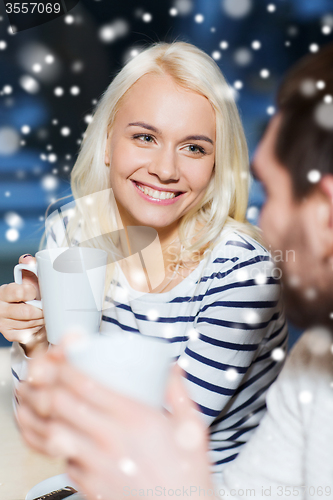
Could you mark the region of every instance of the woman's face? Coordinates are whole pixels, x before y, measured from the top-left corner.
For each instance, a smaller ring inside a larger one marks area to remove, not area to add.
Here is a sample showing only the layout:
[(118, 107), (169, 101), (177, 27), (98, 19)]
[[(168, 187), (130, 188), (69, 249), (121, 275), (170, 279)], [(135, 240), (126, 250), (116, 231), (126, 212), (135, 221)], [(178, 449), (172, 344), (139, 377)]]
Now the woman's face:
[(142, 225), (152, 227), (159, 231), (173, 231), (177, 228), (179, 219), (200, 201), (205, 193), (213, 172), (215, 152), (215, 112), (207, 99), (201, 95), (178, 86), (170, 76), (145, 75), (136, 82), (128, 92), (118, 111), (106, 145), (105, 158), (106, 164), (111, 163), (110, 176), (111, 184), (124, 226)]

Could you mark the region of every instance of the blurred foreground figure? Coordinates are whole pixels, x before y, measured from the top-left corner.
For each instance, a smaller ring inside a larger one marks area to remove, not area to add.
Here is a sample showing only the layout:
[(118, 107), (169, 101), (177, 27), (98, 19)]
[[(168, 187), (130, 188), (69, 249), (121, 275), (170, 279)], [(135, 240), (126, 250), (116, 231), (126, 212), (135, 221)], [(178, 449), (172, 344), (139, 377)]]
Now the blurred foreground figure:
[[(267, 395), (268, 411), (254, 436), (233, 463), (225, 469), (225, 485), (211, 485), (205, 443), (205, 432), (184, 391), (179, 373), (175, 372), (170, 382), (168, 397), (172, 414), (167, 416), (121, 397), (95, 384), (94, 391), (88, 390), (89, 380), (69, 366), (60, 349), (31, 364), (32, 383), (21, 389), (19, 396), (21, 401), (18, 417), (25, 439), (38, 450), (51, 454), (56, 452), (68, 458), (68, 472), (89, 498), (116, 499), (134, 495), (146, 497), (173, 496), (199, 498), (206, 496), (268, 498), (284, 498), (291, 495), (300, 498), (330, 497), (333, 493), (333, 428), (331, 422), (333, 411), (333, 356), (332, 352), (333, 286), (333, 45), (328, 45), (317, 54), (308, 56), (293, 69), (282, 84), (278, 96), (278, 113), (272, 120), (255, 156), (253, 172), (267, 189), (267, 201), (262, 211), (261, 224), (267, 244), (271, 245), (273, 256), (279, 256), (287, 310), (293, 321), (301, 326), (311, 327), (294, 348), (281, 374)], [(75, 409), (83, 408), (79, 418)]]

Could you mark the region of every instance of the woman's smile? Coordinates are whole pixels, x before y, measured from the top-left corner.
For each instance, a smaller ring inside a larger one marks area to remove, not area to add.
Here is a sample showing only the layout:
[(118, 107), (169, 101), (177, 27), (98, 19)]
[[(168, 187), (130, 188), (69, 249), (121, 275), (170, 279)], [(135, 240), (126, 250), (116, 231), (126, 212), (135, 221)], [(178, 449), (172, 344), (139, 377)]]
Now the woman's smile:
[(141, 196), (149, 202), (158, 204), (159, 205), (169, 205), (178, 201), (177, 199), (185, 193), (179, 191), (163, 190), (161, 188), (148, 186), (148, 185), (136, 181), (132, 181), (137, 190), (139, 195)]

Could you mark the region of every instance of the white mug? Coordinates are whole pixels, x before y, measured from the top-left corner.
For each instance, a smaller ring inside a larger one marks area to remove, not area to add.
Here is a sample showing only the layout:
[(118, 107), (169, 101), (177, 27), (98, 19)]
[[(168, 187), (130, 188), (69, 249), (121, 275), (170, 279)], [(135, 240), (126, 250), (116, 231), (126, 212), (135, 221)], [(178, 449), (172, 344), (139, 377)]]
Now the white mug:
[(151, 406), (159, 408), (163, 406), (166, 384), (172, 360), (170, 348), (170, 343), (162, 339), (146, 336), (139, 333), (119, 332), (114, 332), (107, 335), (92, 336), (76, 339), (71, 342), (65, 343), (65, 350), (69, 361), (82, 371), (89, 375), (94, 379), (112, 389), (126, 396), (140, 401)]
[(17, 264), (14, 269), (14, 279), (17, 284), (22, 284), (22, 270), (32, 271), (38, 277), (41, 296), (41, 301), (35, 300), (26, 302), (43, 310), (48, 341), (53, 344), (58, 344), (67, 330), (74, 329), (88, 333), (95, 333), (99, 331), (102, 311), (107, 261), (107, 253), (102, 249), (79, 247), (72, 247), (68, 248), (58, 248), (39, 251), (36, 255), (37, 265)]

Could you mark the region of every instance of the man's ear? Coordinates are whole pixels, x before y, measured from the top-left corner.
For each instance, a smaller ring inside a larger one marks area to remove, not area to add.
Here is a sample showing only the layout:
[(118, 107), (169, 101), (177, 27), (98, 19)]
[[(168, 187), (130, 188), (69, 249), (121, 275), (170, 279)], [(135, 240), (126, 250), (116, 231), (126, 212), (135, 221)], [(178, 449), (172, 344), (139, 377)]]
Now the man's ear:
[(333, 175), (331, 174), (325, 174), (321, 179), (319, 183), (319, 187), (323, 194), (325, 194), (329, 201), (330, 205), (330, 210), (329, 225), (332, 230), (333, 230)]

